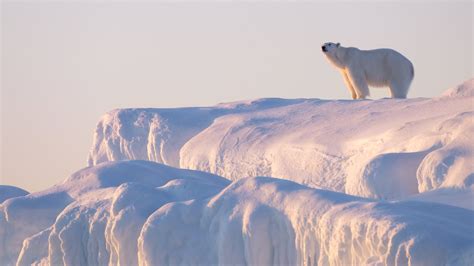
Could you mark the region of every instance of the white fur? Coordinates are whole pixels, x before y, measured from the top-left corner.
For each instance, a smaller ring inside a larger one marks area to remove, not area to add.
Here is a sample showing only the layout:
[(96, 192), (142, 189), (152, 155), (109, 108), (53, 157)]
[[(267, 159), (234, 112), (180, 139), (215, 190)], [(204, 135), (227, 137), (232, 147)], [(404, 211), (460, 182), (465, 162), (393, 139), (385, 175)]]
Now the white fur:
[(377, 87), (390, 87), (391, 98), (406, 98), (409, 88), (414, 76), (414, 71), (412, 63), (405, 57), (396, 51), (391, 49), (361, 50), (351, 47), (343, 47), (338, 44), (330, 43), (325, 43), (322, 48), (324, 53), (330, 62), (340, 70), (346, 85), (351, 93), (353, 99), (363, 99), (370, 95), (368, 86)]

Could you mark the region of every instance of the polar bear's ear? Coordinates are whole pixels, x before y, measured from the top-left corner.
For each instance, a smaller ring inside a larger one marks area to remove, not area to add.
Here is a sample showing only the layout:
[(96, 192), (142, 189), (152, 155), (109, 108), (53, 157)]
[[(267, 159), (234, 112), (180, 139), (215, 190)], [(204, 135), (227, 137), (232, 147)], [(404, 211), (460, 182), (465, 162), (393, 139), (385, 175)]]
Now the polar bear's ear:
[(340, 43), (338, 43), (337, 42), (336, 47), (339, 47), (340, 45)]

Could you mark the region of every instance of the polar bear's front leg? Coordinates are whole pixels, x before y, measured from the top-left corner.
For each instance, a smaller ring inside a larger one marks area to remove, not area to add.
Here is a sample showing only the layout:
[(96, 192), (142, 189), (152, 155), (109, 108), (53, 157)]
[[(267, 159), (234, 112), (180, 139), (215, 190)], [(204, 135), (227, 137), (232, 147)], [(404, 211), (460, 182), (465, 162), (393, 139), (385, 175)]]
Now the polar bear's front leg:
[(351, 82), (345, 71), (341, 71), (342, 77), (343, 75), (344, 82), (346, 86), (351, 93), (352, 99), (356, 99), (357, 97), (357, 95), (353, 86), (351, 83)]
[(357, 70), (352, 69), (348, 69), (348, 76), (350, 81), (354, 88), (357, 95), (357, 99), (364, 99), (368, 96), (370, 95), (368, 85), (365, 79), (365, 77), (363, 73)]

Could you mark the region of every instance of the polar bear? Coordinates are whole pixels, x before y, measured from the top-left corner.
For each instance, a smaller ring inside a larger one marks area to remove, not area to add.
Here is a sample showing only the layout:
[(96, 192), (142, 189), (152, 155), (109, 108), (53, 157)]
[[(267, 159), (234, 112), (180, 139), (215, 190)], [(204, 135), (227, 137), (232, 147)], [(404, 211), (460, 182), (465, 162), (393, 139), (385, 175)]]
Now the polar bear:
[(329, 42), (322, 45), (322, 51), (330, 62), (340, 70), (346, 85), (351, 93), (353, 99), (364, 99), (370, 95), (368, 86), (379, 87), (390, 87), (391, 98), (406, 98), (409, 87), (414, 77), (414, 71), (413, 64), (405, 57), (396, 51), (391, 49), (360, 50), (353, 47), (344, 47), (337, 43), (337, 44)]

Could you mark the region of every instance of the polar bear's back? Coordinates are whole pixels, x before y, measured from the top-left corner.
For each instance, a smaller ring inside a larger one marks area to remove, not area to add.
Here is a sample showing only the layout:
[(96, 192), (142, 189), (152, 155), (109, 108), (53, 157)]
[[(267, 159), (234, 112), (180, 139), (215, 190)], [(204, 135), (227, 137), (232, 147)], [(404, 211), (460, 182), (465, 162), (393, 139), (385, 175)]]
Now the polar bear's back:
[(390, 86), (390, 82), (394, 80), (402, 80), (408, 83), (414, 78), (414, 71), (413, 64), (404, 56), (400, 53), (392, 49), (385, 48), (370, 50), (360, 50), (356, 48), (351, 48), (350, 51), (353, 62), (359, 66), (363, 66), (363, 71), (367, 81), (368, 85), (377, 87)]

